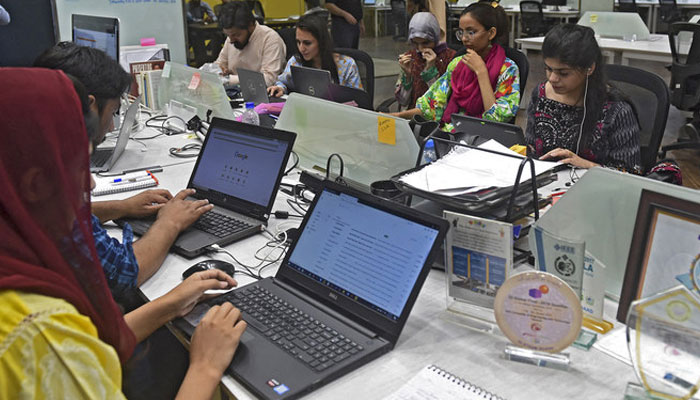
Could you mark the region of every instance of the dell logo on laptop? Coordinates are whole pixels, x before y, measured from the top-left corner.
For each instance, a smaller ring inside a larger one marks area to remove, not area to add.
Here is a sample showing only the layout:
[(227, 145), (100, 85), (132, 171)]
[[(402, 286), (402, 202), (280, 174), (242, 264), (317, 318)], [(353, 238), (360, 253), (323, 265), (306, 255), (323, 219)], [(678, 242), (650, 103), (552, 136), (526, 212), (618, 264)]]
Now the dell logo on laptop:
[(334, 300), (337, 300), (338, 299), (337, 295), (332, 292), (329, 292), (329, 297)]

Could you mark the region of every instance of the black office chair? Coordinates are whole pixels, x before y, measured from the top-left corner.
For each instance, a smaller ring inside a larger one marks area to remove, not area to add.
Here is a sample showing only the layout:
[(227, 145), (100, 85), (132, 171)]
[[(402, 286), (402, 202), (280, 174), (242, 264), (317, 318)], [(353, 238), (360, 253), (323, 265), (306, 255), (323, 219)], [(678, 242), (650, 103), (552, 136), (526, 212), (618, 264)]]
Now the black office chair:
[[(681, 128), (678, 142), (662, 147), (660, 156), (664, 158), (667, 151), (686, 148), (700, 148), (700, 24), (676, 22), (670, 25), (668, 35), (672, 54), (671, 77), (671, 103), (680, 110), (693, 112), (692, 120)], [(679, 36), (681, 32), (692, 34), (692, 40), (687, 53), (678, 49), (679, 43), (685, 48), (686, 44), (679, 41)]]
[(665, 23), (670, 24), (681, 21), (683, 19), (680, 11), (677, 6), (676, 0), (659, 0), (659, 17), (661, 21)]
[(370, 98), (374, 100), (374, 78), (375, 74), (373, 61), (370, 55), (361, 50), (348, 48), (336, 48), (335, 52), (348, 56), (353, 58), (358, 66), (362, 83), (364, 90), (368, 93)]
[(665, 81), (657, 74), (633, 67), (620, 65), (604, 65), (604, 71), (609, 83), (623, 92), (634, 107), (640, 127), (641, 162), (645, 173), (654, 166), (665, 129), (670, 105), (670, 93)]
[(618, 6), (617, 11), (620, 12), (632, 12), (637, 13), (638, 11), (637, 5), (635, 0), (618, 0)]
[(276, 31), (283, 40), (285, 45), (286, 51), (286, 60), (288, 60), (297, 52), (296, 37), (296, 28), (292, 27), (282, 28)]
[(551, 29), (552, 23), (545, 20), (541, 3), (537, 1), (528, 0), (520, 2), (520, 12), (521, 34), (527, 37), (543, 36)]

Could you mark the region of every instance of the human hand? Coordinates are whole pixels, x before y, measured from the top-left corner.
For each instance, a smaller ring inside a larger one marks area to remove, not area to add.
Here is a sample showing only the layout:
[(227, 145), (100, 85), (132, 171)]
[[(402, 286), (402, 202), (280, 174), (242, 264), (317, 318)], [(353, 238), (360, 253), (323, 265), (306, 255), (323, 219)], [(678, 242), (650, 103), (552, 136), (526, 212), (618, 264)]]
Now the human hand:
[(163, 221), (173, 224), (178, 231), (182, 231), (197, 220), (202, 215), (212, 209), (213, 205), (209, 204), (208, 200), (199, 200), (193, 201), (185, 200), (186, 197), (195, 193), (195, 189), (186, 189), (181, 191), (159, 209), (157, 218), (157, 222)]
[(598, 166), (598, 164), (592, 162), (584, 159), (580, 157), (573, 152), (569, 150), (560, 148), (555, 148), (557, 149), (552, 150), (540, 157), (540, 160), (555, 160), (559, 161), (564, 164), (568, 164), (572, 166), (586, 169)]
[(123, 215), (126, 217), (143, 217), (151, 215), (155, 213), (169, 201), (173, 198), (172, 194), (167, 190), (163, 189), (154, 189), (145, 191), (121, 201), (123, 209)]
[(278, 86), (272, 86), (267, 88), (268, 95), (274, 97), (280, 97), (284, 94), (284, 90), (282, 87)]
[(412, 58), (410, 54), (408, 53), (402, 53), (404, 54), (400, 54), (398, 58), (399, 64), (401, 68), (406, 74), (410, 73)]
[(344, 17), (345, 21), (352, 25), (356, 25), (358, 22), (356, 18), (351, 14), (346, 12), (346, 13)]
[(247, 327), (246, 322), (242, 320), (240, 311), (227, 302), (222, 305), (212, 307), (200, 321), (193, 335), (190, 346), (190, 366), (199, 371), (209, 371), (219, 379), (232, 360), (242, 335)]
[(434, 66), (436, 59), (436, 53), (432, 50), (434, 49), (426, 48), (421, 51), (422, 56), (426, 61), (426, 65), (425, 69), (427, 69), (433, 66)]
[(487, 72), (486, 66), (481, 56), (472, 49), (467, 49), (466, 55), (462, 58), (462, 62), (466, 64), (469, 68), (477, 74)]
[(169, 292), (163, 296), (163, 301), (167, 303), (170, 314), (172, 318), (181, 317), (189, 313), (200, 300), (216, 296), (214, 295), (204, 295), (205, 291), (213, 289), (228, 289), (237, 286), (237, 282), (231, 276), (220, 270), (216, 269), (212, 269), (193, 274)]

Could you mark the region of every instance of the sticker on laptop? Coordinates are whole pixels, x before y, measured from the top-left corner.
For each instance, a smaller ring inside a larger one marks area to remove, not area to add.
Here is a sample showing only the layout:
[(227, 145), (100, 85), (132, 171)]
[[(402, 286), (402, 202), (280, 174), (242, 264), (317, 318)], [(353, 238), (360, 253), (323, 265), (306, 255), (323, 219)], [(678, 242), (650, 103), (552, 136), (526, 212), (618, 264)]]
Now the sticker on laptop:
[(279, 395), (281, 395), (289, 391), (289, 389), (286, 385), (282, 384), (281, 384), (277, 386), (272, 389)]

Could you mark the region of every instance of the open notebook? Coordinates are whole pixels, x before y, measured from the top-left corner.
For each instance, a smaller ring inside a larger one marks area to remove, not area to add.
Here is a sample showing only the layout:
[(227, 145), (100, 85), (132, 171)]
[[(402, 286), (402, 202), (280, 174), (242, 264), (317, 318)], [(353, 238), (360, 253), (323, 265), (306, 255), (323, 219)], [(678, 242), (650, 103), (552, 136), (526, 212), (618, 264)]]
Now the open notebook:
[(461, 400), (503, 400), (502, 398), (445, 371), (434, 365), (429, 365), (423, 369), (396, 392), (383, 400), (438, 400), (442, 399)]

